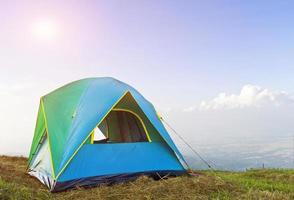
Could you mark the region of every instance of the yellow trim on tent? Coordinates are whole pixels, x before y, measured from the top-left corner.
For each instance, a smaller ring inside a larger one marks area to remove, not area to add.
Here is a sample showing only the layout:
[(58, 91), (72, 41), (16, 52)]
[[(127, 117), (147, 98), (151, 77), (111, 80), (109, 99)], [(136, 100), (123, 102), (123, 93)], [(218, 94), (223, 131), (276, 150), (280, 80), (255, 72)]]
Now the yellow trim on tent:
[(115, 108), (114, 107), (113, 111), (123, 111), (128, 112), (136, 116), (140, 121), (142, 125), (147, 136), (148, 142), (152, 142), (151, 141), (149, 134), (143, 121), (140, 116), (136, 113), (132, 111), (127, 109)]
[[(88, 136), (85, 139), (73, 154), (69, 159), (64, 166), (60, 171), (56, 177), (56, 181), (58, 178), (68, 165), (73, 158), (84, 144), (88, 139), (89, 138), (96, 127), (96, 126), (95, 126)], [(120, 102), (123, 97), (125, 97), (126, 94), (130, 92), (128, 91), (126, 91), (113, 105), (103, 117), (100, 121), (97, 126), (99, 126), (100, 124), (106, 117), (116, 105)]]
[(50, 155), (50, 161), (52, 169), (53, 177), (54, 180), (58, 179), (54, 177), (56, 177), (55, 174), (53, 161), (52, 156), (51, 146), (49, 134), (48, 129), (48, 125), (45, 113), (43, 98), (42, 96), (41, 101), (41, 105), (44, 117), (45, 124), (45, 128), (48, 140)]
[(90, 143), (93, 144), (94, 142), (94, 131), (92, 131), (91, 134), (90, 139)]

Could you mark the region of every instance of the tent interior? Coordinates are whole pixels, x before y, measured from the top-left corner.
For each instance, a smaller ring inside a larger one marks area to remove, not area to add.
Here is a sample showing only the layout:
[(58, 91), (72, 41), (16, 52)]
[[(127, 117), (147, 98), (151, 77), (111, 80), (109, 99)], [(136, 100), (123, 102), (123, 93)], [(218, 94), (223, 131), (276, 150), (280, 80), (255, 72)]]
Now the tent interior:
[(144, 142), (152, 142), (150, 141), (162, 142), (163, 140), (160, 135), (140, 108), (130, 93), (127, 93), (109, 113), (105, 117), (92, 131), (89, 138), (88, 143), (94, 144), (105, 143), (121, 143)]
[(121, 111), (112, 110), (108, 115), (100, 124), (97, 128), (96, 126), (91, 136), (91, 143), (114, 143), (135, 142), (147, 142), (148, 140), (147, 134), (145, 130), (144, 126), (136, 115), (128, 111)]

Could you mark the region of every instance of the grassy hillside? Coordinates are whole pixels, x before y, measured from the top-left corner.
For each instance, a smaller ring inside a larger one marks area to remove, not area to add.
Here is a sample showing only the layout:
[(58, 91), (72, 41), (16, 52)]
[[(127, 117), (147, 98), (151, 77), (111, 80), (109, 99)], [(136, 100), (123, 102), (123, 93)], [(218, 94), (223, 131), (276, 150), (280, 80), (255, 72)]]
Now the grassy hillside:
[(14, 157), (0, 156), (0, 199), (72, 199), (70, 200), (79, 199), (136, 199), (294, 199), (294, 170), (252, 170), (245, 172), (217, 172), (199, 171), (197, 176), (186, 176), (171, 178), (165, 180), (155, 181), (146, 177), (142, 177), (132, 182), (110, 186), (102, 186), (90, 189), (78, 189), (65, 192), (55, 193), (51, 194), (39, 181), (31, 177), (25, 173), (26, 167), (26, 158), (18, 157)]

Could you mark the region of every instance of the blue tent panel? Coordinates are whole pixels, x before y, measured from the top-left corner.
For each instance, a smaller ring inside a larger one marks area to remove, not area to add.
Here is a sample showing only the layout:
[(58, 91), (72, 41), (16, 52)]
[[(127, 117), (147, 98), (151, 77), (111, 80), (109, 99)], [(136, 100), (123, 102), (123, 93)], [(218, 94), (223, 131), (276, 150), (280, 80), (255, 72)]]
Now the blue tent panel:
[(183, 166), (178, 161), (174, 154), (166, 144), (159, 142), (139, 142), (137, 143), (125, 143), (103, 144), (85, 144), (76, 155), (57, 181), (62, 182), (75, 179), (104, 175), (126, 174), (131, 173), (166, 170), (175, 171), (184, 171)]

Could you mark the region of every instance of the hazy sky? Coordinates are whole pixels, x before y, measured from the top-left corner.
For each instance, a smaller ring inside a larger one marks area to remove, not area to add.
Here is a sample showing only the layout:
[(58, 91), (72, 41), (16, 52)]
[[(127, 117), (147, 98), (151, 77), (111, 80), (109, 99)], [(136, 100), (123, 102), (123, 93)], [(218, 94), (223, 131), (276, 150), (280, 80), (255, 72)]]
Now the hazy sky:
[[(160, 110), (167, 116), (171, 112), (173, 124), (181, 130), (190, 127), (190, 131), (195, 124), (194, 120), (186, 122), (184, 117), (197, 120), (207, 112), (218, 112), (214, 115), (224, 116), (222, 109), (236, 110), (241, 117), (245, 109), (258, 109), (264, 105), (271, 110), (267, 115), (276, 115), (274, 109), (278, 109), (282, 116), (287, 116), (292, 105), (294, 88), (294, 1), (225, 1), (149, 1), (48, 1), (1, 1), (0, 3), (0, 126), (0, 153), (16, 153), (27, 154), (34, 129), (39, 97), (68, 82), (85, 77), (111, 76), (128, 83), (136, 88)], [(290, 130), (290, 123), (286, 125), (277, 122), (276, 126)], [(267, 125), (277, 120), (271, 118), (262, 125), (268, 130)], [(223, 120), (222, 132), (231, 126)], [(230, 120), (231, 114), (218, 119)], [(216, 120), (210, 117), (206, 119), (208, 128), (210, 120)], [(181, 112), (180, 117), (176, 117), (175, 112)], [(198, 137), (190, 133), (186, 137)], [(220, 131), (218, 126), (212, 132)], [(257, 134), (259, 129), (252, 128)]]

